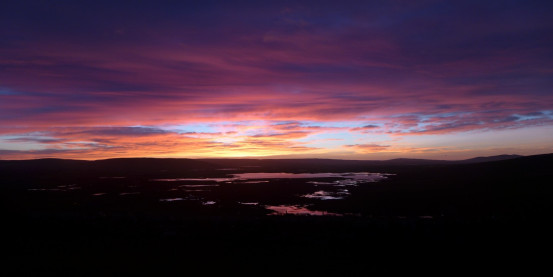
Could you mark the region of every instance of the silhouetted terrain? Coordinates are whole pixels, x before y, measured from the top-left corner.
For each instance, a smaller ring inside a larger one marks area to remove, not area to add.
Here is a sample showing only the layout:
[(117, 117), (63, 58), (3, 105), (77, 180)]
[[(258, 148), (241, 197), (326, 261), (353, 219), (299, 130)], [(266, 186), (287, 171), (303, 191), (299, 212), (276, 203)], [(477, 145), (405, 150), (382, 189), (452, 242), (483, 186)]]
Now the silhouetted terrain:
[[(478, 158), (457, 162), (403, 159), (384, 161), (355, 161), (316, 159), (282, 160), (230, 159), (115, 159), (92, 161), (49, 159), (21, 161), (0, 161), (0, 186), (2, 202), (8, 270), (17, 275), (54, 275), (58, 273), (80, 275), (140, 273), (180, 275), (238, 271), (252, 274), (365, 275), (372, 272), (420, 271), (471, 272), (476, 269), (490, 273), (536, 270), (547, 263), (545, 257), (537, 251), (551, 246), (553, 154), (522, 157), (510, 155)], [(274, 206), (303, 209), (325, 215), (274, 215)], [(302, 173), (305, 178), (290, 178), (291, 174), (268, 178), (261, 174), (246, 178), (240, 173)], [(384, 173), (359, 175), (368, 180), (361, 180), (350, 172)], [(329, 176), (304, 174), (335, 172)]]

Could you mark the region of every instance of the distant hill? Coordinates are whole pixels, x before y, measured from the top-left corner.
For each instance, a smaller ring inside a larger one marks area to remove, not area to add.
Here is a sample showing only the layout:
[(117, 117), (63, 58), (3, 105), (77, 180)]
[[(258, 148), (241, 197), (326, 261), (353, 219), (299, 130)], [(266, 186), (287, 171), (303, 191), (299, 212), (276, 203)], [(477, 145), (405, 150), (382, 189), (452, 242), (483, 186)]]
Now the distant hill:
[(421, 159), (401, 158), (386, 160), (350, 160), (328, 159), (231, 159), (200, 159), (203, 161), (225, 167), (253, 167), (280, 167), (285, 166), (291, 168), (305, 168), (338, 167), (365, 166), (403, 166), (426, 165), (459, 164), (467, 164), (505, 160), (523, 157), (519, 155), (496, 155), (498, 156), (480, 157), (456, 161), (443, 160)]
[(499, 156), (479, 157), (457, 161), (421, 159), (411, 159), (403, 158), (387, 160), (348, 160), (326, 159), (206, 159), (132, 158), (120, 158), (91, 161), (58, 159), (12, 160), (0, 160), (0, 174), (29, 174), (29, 175), (58, 173), (63, 174), (105, 174), (109, 175), (138, 174), (167, 172), (173, 174), (212, 171), (224, 175), (226, 170), (243, 171), (286, 171), (290, 172), (323, 171), (349, 171), (380, 170), (392, 167), (402, 167), (473, 164), (513, 160), (534, 157), (530, 156), (526, 157), (517, 155), (497, 155)]
[(381, 164), (388, 165), (421, 165), (440, 164), (445, 164), (450, 163), (453, 161), (442, 160), (422, 159), (399, 158), (398, 158), (396, 159), (386, 160), (380, 161)]
[(111, 159), (91, 161), (59, 159), (14, 160), (4, 161), (0, 161), (0, 174), (20, 175), (69, 174), (74, 175), (101, 174), (117, 176), (128, 174), (140, 174), (166, 172), (172, 172), (176, 173), (203, 170), (212, 170), (217, 168), (218, 166), (203, 161), (190, 159), (145, 158), (118, 158), (116, 159)]
[(523, 157), (524, 156), (518, 155), (497, 155), (495, 156), (481, 157), (477, 157), (469, 159), (457, 161), (454, 162), (456, 163), (476, 163), (487, 162), (505, 160)]
[(383, 164), (398, 165), (419, 165), (442, 164), (465, 164), (487, 162), (505, 160), (524, 157), (520, 155), (509, 155), (503, 154), (505, 155), (501, 155), (482, 157), (478, 157), (462, 160), (453, 161), (445, 160), (420, 159), (414, 159), (402, 158), (387, 160), (379, 161)]

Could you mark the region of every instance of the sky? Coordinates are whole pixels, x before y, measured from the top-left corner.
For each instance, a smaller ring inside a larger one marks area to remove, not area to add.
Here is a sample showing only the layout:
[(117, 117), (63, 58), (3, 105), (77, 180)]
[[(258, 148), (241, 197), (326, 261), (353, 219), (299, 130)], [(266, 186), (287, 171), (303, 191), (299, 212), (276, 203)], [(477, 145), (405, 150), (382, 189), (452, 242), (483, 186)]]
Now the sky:
[(399, 1), (41, 1), (7, 0), (0, 3), (0, 159), (68, 158), (89, 160), (122, 157), (162, 157), (185, 158), (236, 157), (371, 159), (414, 158), (447, 159), (451, 160), (502, 154), (530, 155), (553, 152), (553, 1)]

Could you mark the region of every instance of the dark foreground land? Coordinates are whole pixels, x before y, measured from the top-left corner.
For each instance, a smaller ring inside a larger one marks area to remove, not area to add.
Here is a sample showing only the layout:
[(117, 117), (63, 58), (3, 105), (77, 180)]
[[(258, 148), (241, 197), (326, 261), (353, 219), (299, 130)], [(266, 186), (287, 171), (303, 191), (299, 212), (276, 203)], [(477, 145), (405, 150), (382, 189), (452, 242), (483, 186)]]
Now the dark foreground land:
[[(419, 272), (479, 274), (549, 272), (552, 230), (553, 154), (522, 157), (509, 156), (453, 162), (416, 160), (370, 161), (308, 160), (254, 160), (116, 159), (90, 162), (67, 160), (0, 161), (0, 182), (3, 228), (3, 270), (8, 276), (73, 275), (126, 275), (137, 274), (187, 276), (240, 273), (260, 275), (315, 275), (364, 276), (377, 272)], [(279, 172), (302, 173), (327, 172), (376, 172), (393, 174), (380, 181), (361, 183), (347, 187), (348, 194), (329, 200), (304, 197), (318, 191), (343, 192), (343, 187), (323, 187), (329, 183), (339, 182), (340, 178), (245, 180), (203, 179), (224, 178), (244, 172)], [(326, 213), (324, 216), (296, 215), (274, 215), (267, 207), (288, 205)]]

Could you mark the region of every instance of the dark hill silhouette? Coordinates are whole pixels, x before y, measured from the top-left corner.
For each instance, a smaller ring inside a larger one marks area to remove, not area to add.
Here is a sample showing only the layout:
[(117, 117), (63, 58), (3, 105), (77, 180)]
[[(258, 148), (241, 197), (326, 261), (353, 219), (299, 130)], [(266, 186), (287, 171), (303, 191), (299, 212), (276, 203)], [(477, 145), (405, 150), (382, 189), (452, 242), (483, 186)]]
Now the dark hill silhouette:
[(197, 170), (212, 170), (217, 168), (217, 166), (203, 161), (191, 159), (173, 159), (167, 158), (163, 159), (157, 158), (119, 158), (117, 159), (113, 159), (99, 160), (91, 162), (91, 166), (95, 171), (113, 174), (156, 173), (164, 172), (175, 173), (182, 173)]
[(450, 161), (446, 160), (418, 159), (401, 158), (386, 160), (350, 160), (328, 159), (235, 159), (231, 158), (227, 159), (200, 159), (205, 162), (216, 164), (222, 167), (235, 168), (248, 168), (252, 169), (259, 168), (279, 168), (284, 167), (289, 170), (292, 170), (300, 168), (305, 169), (324, 169), (337, 170), (355, 167), (367, 167), (398, 166), (423, 165), (458, 164), (465, 164), (504, 160), (517, 158), (523, 156), (515, 155), (496, 155), (498, 156), (479, 157), (463, 160)]
[(96, 173), (109, 173), (118, 170), (124, 170), (115, 173), (130, 173), (137, 172), (160, 171), (210, 170), (221, 168), (245, 170), (246, 169), (256, 171), (260, 168), (267, 170), (315, 170), (319, 171), (323, 169), (338, 171), (347, 169), (373, 167), (392, 166), (427, 165), (458, 164), (466, 164), (513, 159), (523, 157), (518, 155), (497, 155), (499, 156), (479, 157), (456, 161), (421, 159), (412, 159), (402, 158), (387, 160), (349, 160), (327, 159), (238, 159), (234, 158), (224, 159), (196, 159), (174, 158), (117, 158), (91, 161), (63, 159), (8, 160), (0, 160), (0, 172), (5, 171), (35, 173), (43, 172), (82, 171), (90, 171)]
[(457, 161), (453, 161), (456, 163), (476, 163), (485, 162), (496, 161), (513, 159), (522, 157), (524, 156), (518, 155), (497, 155), (497, 156), (477, 157), (469, 159)]
[(553, 154), (545, 154), (494, 161), (460, 164), (444, 164), (429, 166), (395, 167), (391, 169), (398, 174), (390, 179), (386, 186), (379, 187), (378, 192), (368, 190), (358, 201), (363, 202), (367, 201), (380, 208), (387, 208), (408, 213), (430, 212), (436, 214), (440, 214), (449, 212), (475, 215), (482, 214), (524, 215), (526, 217), (545, 216), (553, 210), (549, 198), (553, 196), (553, 187), (549, 185), (553, 177)]
[(454, 161), (441, 160), (421, 159), (399, 158), (395, 159), (388, 160), (382, 161), (380, 161), (381, 165), (427, 165), (444, 164), (453, 163)]
[(181, 174), (188, 173), (195, 170), (214, 170), (217, 166), (203, 161), (190, 159), (138, 158), (117, 158), (115, 159), (109, 159), (92, 161), (59, 159), (14, 160), (12, 161), (0, 161), (0, 174), (15, 175), (23, 174), (28, 176), (39, 175), (46, 175), (55, 176), (56, 174), (65, 175), (108, 175), (121, 176), (131, 174), (156, 174), (160, 173), (175, 174)]

